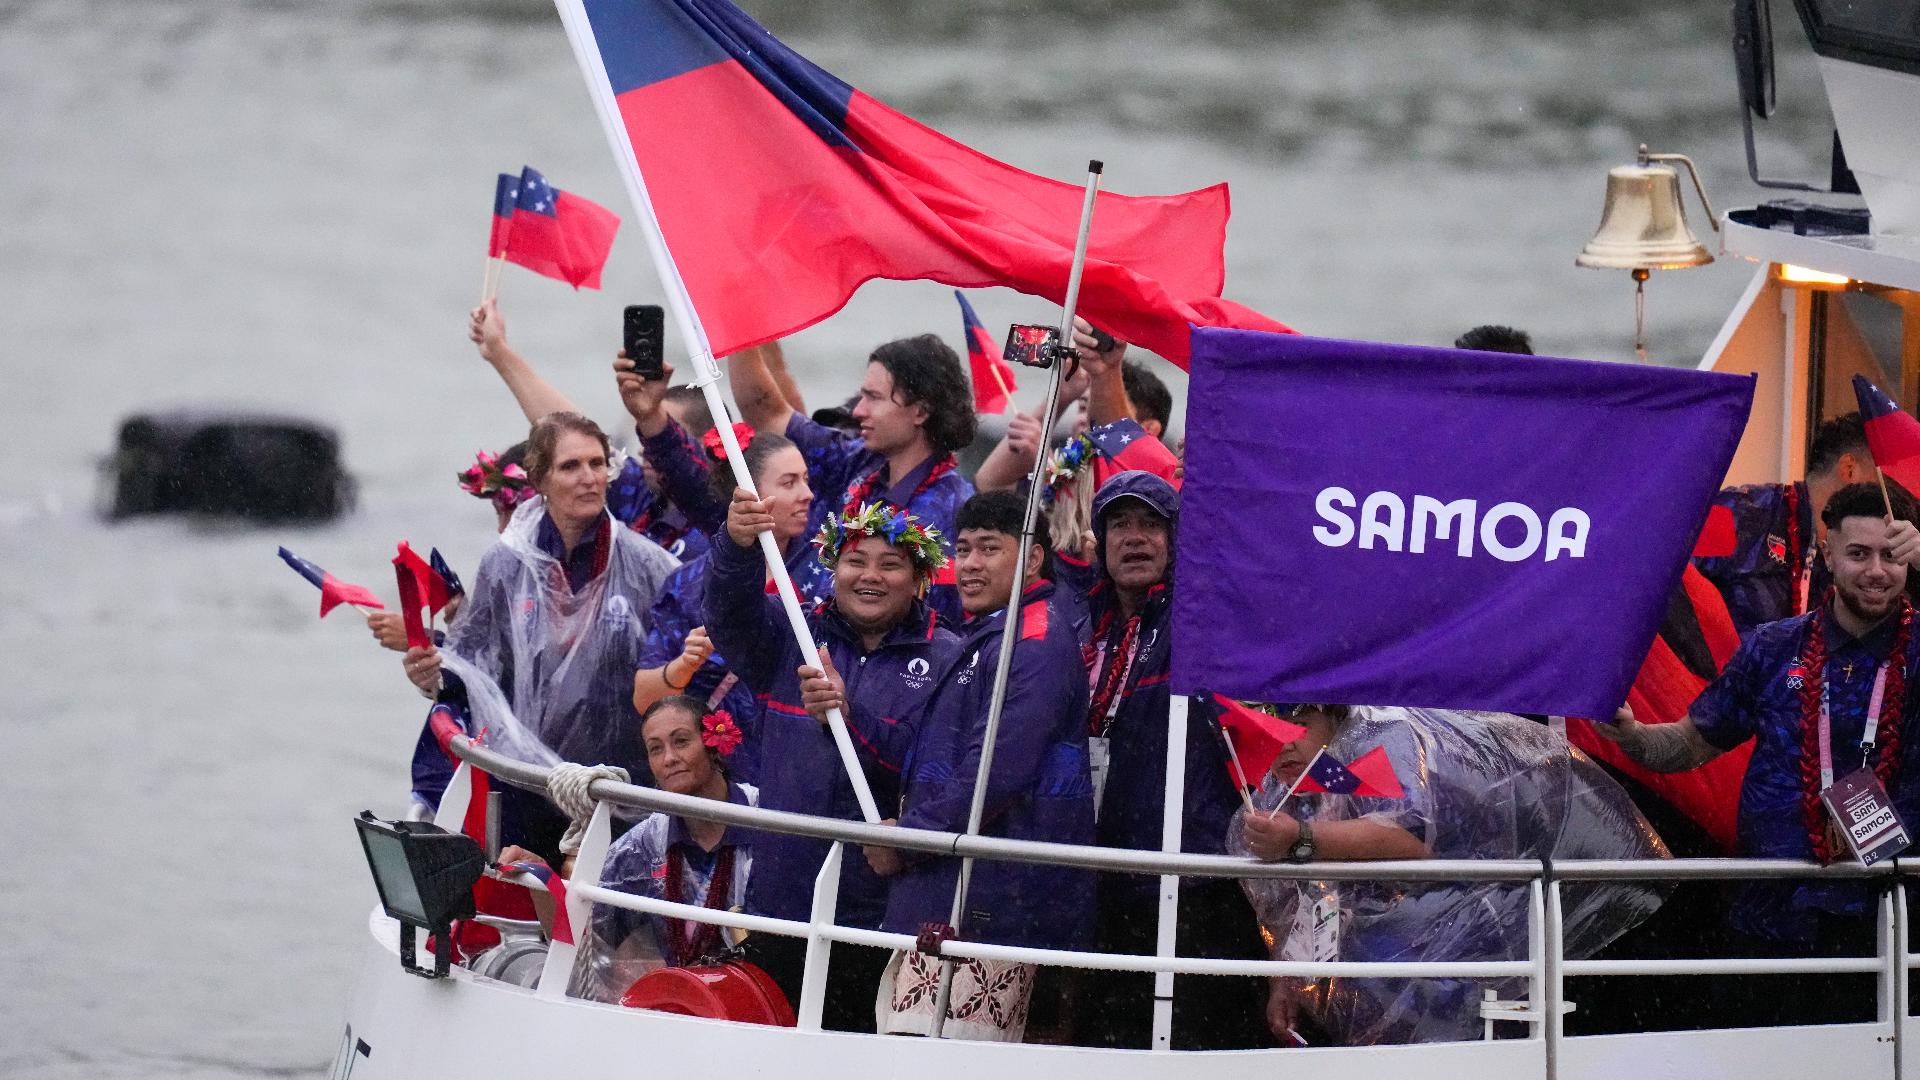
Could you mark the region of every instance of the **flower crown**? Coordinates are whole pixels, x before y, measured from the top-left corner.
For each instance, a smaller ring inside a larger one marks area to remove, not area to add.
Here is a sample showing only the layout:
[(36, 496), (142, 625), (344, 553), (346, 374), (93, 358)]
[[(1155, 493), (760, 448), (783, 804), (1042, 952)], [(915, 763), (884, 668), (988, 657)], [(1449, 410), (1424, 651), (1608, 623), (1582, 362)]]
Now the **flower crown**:
[(883, 537), (887, 542), (907, 549), (917, 569), (932, 571), (946, 564), (948, 560), (942, 548), (938, 531), (924, 526), (908, 513), (881, 502), (863, 504), (853, 513), (842, 515), (829, 514), (813, 542), (820, 550), (820, 559), (831, 569), (845, 548), (861, 536)]
[(727, 710), (722, 709), (705, 715), (702, 720), (702, 741), (704, 745), (713, 749), (722, 757), (729, 757), (744, 739), (744, 734)]
[(498, 509), (509, 510), (534, 496), (537, 492), (526, 472), (519, 464), (500, 465), (498, 455), (482, 450), (476, 454), (476, 463), (457, 476), (460, 487), (475, 497), (489, 499)]
[[(707, 430), (700, 438), (710, 457), (720, 462), (726, 458), (724, 443), (720, 433), (716, 427)], [(732, 425), (735, 437), (743, 452), (750, 446), (756, 435), (754, 428), (745, 422), (737, 422)]]
[(1096, 449), (1090, 437), (1083, 433), (1070, 439), (1051, 455), (1043, 473), (1043, 496), (1049, 503), (1055, 498), (1057, 490), (1074, 480), (1096, 455)]

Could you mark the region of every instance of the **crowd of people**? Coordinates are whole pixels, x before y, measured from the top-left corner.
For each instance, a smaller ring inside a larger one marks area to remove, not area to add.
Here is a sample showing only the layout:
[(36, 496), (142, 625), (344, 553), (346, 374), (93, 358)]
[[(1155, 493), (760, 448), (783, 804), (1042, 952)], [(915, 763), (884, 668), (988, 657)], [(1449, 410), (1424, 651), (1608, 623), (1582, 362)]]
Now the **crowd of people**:
[[(473, 311), (469, 335), (532, 425), (524, 442), (478, 458), (461, 485), (494, 507), (499, 533), (432, 646), (408, 648), (398, 616), (372, 614), (368, 625), (443, 721), (424, 726), (414, 755), (414, 799), (433, 808), (451, 776), (445, 719), (500, 746), (524, 745), (682, 795), (832, 818), (861, 819), (861, 805), (827, 718), (838, 712), (885, 824), (947, 832), (968, 828), (1004, 637), (1014, 637), (979, 829), (990, 836), (1149, 850), (1163, 846), (1181, 472), (1103, 469), (1091, 433), (1111, 424), (1171, 443), (1172, 395), (1124, 344), (1079, 324), (1056, 414), (1016, 413), (983, 449), (965, 361), (933, 334), (879, 344), (846, 405), (809, 412), (776, 342), (727, 359), (747, 476), (736, 475), (700, 394), (613, 358), (614, 388), (635, 429), (630, 450), (615, 443), (512, 347), (496, 301)], [(1818, 801), (1834, 774), (1870, 770), (1908, 821), (1920, 812), (1920, 733), (1907, 733), (1905, 692), (1915, 672), (1907, 568), (1920, 554), (1913, 503), (1876, 485), (1857, 415), (1829, 422), (1813, 441), (1804, 482), (1723, 492), (1737, 525), (1736, 551), (1698, 565), (1726, 597), (1744, 636), (1739, 650), (1682, 723), (1642, 724), (1627, 709), (1600, 729), (1646, 770), (1684, 770), (1753, 739), (1739, 811), (1741, 854), (1829, 860), (1848, 855)], [(1572, 747), (1552, 719), (1329, 703), (1255, 706), (1307, 729), (1244, 788), (1214, 701), (1195, 701), (1185, 735), (1181, 850), (1296, 862), (1428, 858), (1660, 858), (1668, 849), (1612, 773)], [(1526, 889), (1494, 882), (1400, 885), (1188, 878), (1179, 884), (1176, 935), (1180, 956), (1234, 959), (1510, 959), (1527, 955)], [(1043, 865), (980, 862), (958, 926), (949, 926), (959, 860), (872, 844), (842, 859), (836, 920), (850, 927), (1023, 946), (1153, 953), (1159, 924), (1158, 878)], [(1183, 975), (1175, 979), (1172, 1045), (1206, 1049), (1471, 1038), (1479, 1034), (1485, 980), (1306, 980)], [(620, 823), (600, 882), (645, 896), (805, 922), (829, 842), (659, 814)], [(1154, 977), (972, 960), (957, 964), (945, 1035), (1145, 1048), (1153, 1026)], [(797, 1002), (805, 942), (599, 906), (584, 948), (588, 992), (614, 1000), (636, 971), (732, 956), (757, 965)], [(825, 994), (825, 1025), (840, 1030), (924, 1035), (931, 1029), (941, 964), (927, 953), (835, 944)], [(1726, 912), (1732, 932), (1763, 955), (1806, 955), (1872, 940), (1863, 886), (1753, 886)], [(1611, 884), (1569, 894), (1567, 954), (1592, 956), (1657, 912), (1661, 888)], [(507, 788), (499, 826), (515, 860), (540, 859), (568, 874), (580, 824), (548, 799)], [(1347, 759), (1380, 746), (1406, 790), (1400, 797), (1295, 791), (1316, 753)], [(795, 639), (762, 550), (770, 534), (820, 652), (817, 667)], [(1027, 473), (1045, 446), (1043, 514), (1022, 552)], [(1482, 326), (1458, 347), (1530, 353), (1524, 333)]]

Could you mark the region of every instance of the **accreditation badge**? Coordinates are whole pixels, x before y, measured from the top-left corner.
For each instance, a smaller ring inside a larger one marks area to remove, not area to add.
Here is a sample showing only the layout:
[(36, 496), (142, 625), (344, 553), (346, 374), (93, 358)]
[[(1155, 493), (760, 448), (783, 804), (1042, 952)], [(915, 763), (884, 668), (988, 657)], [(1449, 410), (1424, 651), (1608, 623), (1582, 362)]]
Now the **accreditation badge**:
[(1337, 895), (1326, 882), (1312, 882), (1304, 887), (1282, 955), (1286, 959), (1298, 961), (1327, 962), (1339, 959), (1340, 931), (1340, 908)]
[(1905, 850), (1911, 843), (1908, 831), (1893, 806), (1885, 787), (1871, 769), (1863, 768), (1836, 780), (1821, 796), (1829, 815), (1840, 827), (1856, 857), (1863, 865), (1871, 865)]
[(1088, 742), (1090, 772), (1093, 794), (1093, 803), (1096, 821), (1102, 804), (1102, 795), (1109, 762), (1110, 738), (1103, 736), (1090, 736)]

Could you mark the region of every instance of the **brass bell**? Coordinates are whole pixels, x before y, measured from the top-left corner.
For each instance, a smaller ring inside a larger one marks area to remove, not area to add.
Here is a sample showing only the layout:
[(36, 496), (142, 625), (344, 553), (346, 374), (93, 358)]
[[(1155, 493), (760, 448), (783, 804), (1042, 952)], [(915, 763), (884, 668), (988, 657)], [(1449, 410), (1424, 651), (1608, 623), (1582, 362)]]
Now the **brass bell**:
[(1640, 146), (1638, 163), (1609, 169), (1603, 216), (1596, 233), (1575, 259), (1581, 267), (1636, 270), (1679, 269), (1712, 263), (1713, 257), (1689, 229), (1681, 201), (1678, 171), (1662, 161), (1675, 160), (1686, 164), (1716, 230), (1718, 226), (1691, 161), (1682, 155), (1650, 154), (1644, 145)]

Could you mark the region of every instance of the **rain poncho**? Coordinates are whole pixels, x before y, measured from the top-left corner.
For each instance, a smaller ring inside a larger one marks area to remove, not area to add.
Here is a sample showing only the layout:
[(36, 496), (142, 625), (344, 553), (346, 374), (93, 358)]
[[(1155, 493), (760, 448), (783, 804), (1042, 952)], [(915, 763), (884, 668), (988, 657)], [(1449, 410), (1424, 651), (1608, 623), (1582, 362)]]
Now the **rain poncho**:
[[(446, 651), (466, 663), (447, 665), (466, 685), (474, 730), (489, 729), (488, 740), (504, 752), (530, 760), (524, 743), (530, 738), (568, 762), (624, 766), (637, 784), (651, 782), (632, 702), (632, 682), (646, 639), (645, 617), (676, 560), (653, 542), (627, 528), (612, 528), (606, 566), (574, 593), (561, 562), (542, 548), (537, 538), (545, 503), (537, 497), (522, 506), (481, 562), (465, 609), (450, 631)], [(502, 698), (476, 692), (472, 675), (483, 674), (498, 686)]]
[[(1403, 829), (1418, 838), (1437, 859), (1632, 859), (1669, 857), (1663, 844), (1616, 782), (1560, 736), (1542, 725), (1510, 715), (1357, 706), (1327, 750), (1348, 763), (1374, 747), (1383, 745), (1407, 794), (1399, 799), (1322, 794), (1296, 795), (1284, 809), (1302, 819), (1315, 822), (1366, 819)], [(1520, 960), (1528, 957), (1528, 886), (1524, 883), (1302, 882), (1267, 879), (1243, 883), (1266, 930), (1273, 936), (1275, 959), (1386, 962)], [(1481, 1038), (1480, 1002), (1487, 988), (1510, 1000), (1526, 996), (1525, 980), (1383, 979), (1334, 978), (1308, 990), (1302, 1002), (1335, 1041), (1350, 1045), (1459, 1040)], [(1664, 890), (1649, 883), (1569, 883), (1563, 886), (1565, 957), (1587, 958), (1658, 908)], [(1271, 775), (1254, 801), (1262, 812), (1276, 806), (1286, 787)], [(1231, 852), (1248, 854), (1238, 817), (1228, 838)]]

